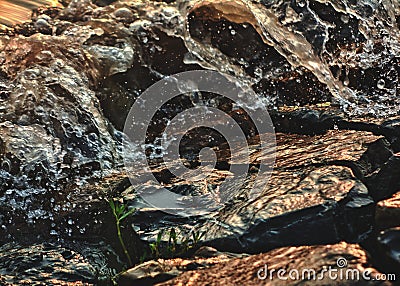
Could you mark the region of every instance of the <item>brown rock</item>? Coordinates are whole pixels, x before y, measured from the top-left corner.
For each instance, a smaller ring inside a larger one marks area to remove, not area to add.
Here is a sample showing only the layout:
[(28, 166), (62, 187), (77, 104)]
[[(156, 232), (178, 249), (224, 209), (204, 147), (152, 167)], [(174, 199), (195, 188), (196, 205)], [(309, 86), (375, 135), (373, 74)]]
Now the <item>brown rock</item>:
[(377, 228), (381, 230), (392, 227), (400, 226), (400, 192), (395, 194), (392, 198), (382, 201), (377, 204), (376, 213), (376, 222)]
[(220, 252), (213, 248), (209, 247), (202, 247), (196, 251), (193, 258), (187, 259), (178, 258), (165, 260), (163, 259), (154, 260), (143, 263), (121, 274), (118, 280), (118, 284), (122, 286), (127, 285), (148, 285), (168, 280), (186, 271), (206, 268), (221, 263), (230, 261), (233, 258), (244, 257), (248, 255), (242, 255)]
[[(392, 285), (390, 281), (373, 281), (372, 278), (379, 278), (380, 272), (368, 264), (366, 252), (357, 245), (342, 243), (333, 245), (319, 246), (287, 247), (278, 249), (265, 253), (244, 258), (234, 259), (220, 263), (207, 269), (189, 271), (172, 280), (166, 282), (158, 285), (312, 285)], [(280, 280), (277, 275), (279, 269), (283, 269), (280, 274), (288, 280)], [(363, 274), (372, 280), (362, 279)], [(266, 273), (265, 268), (268, 272), (266, 279), (262, 279)], [(329, 272), (333, 278), (337, 275), (336, 279), (330, 279)], [(296, 279), (290, 279), (289, 274)], [(299, 273), (299, 279), (296, 278), (297, 273)], [(337, 265), (343, 265), (342, 269)], [(275, 268), (275, 272), (270, 271)], [(313, 275), (315, 270), (315, 280)], [(359, 280), (356, 279), (359, 274)]]

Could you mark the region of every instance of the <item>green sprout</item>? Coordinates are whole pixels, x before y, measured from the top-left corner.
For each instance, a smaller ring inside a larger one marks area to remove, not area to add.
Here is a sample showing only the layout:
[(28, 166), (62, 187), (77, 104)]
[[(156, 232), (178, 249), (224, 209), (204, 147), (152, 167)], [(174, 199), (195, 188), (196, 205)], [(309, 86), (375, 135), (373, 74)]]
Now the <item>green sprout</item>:
[(116, 202), (115, 203), (113, 199), (110, 199), (109, 202), (111, 208), (116, 221), (117, 233), (121, 246), (126, 257), (131, 267), (133, 265), (132, 261), (125, 244), (123, 240), (121, 232), (121, 228), (120, 226), (122, 221), (130, 215), (134, 213), (136, 209), (129, 209), (125, 204)]
[(171, 228), (168, 234), (168, 240), (166, 245), (162, 245), (162, 239), (166, 231), (161, 230), (158, 234), (155, 242), (150, 244), (150, 247), (153, 257), (158, 258), (162, 257), (165, 258), (169, 257), (173, 257), (187, 254), (191, 250), (195, 248), (199, 245), (201, 239), (205, 234), (205, 232), (201, 232), (195, 231), (191, 232), (192, 235), (182, 235), (180, 231), (179, 233), (174, 229), (176, 228)]

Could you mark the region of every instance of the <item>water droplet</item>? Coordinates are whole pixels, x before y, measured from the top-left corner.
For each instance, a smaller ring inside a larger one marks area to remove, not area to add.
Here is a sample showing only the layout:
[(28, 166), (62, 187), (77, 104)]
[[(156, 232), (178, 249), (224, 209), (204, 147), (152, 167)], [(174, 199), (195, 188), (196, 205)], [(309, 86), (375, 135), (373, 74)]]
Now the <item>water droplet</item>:
[(342, 15), (341, 18), (342, 22), (347, 23), (349, 22), (349, 16), (347, 15)]
[(69, 219), (68, 222), (69, 225), (72, 225), (73, 224), (73, 220), (71, 219)]
[(235, 35), (236, 33), (236, 31), (232, 29), (231, 31), (230, 31), (232, 35)]
[(385, 81), (382, 79), (381, 79), (377, 82), (377, 86), (380, 90), (381, 89), (385, 88)]
[(255, 67), (254, 74), (255, 76), (259, 78), (261, 78), (263, 75), (263, 70), (261, 68), (257, 67), (256, 69)]

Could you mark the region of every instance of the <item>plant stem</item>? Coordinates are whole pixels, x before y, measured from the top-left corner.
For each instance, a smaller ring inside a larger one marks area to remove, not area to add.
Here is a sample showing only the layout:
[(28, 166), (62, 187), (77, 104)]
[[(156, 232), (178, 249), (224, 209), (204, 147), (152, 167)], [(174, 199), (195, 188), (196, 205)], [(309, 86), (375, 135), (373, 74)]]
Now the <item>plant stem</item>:
[(128, 252), (124, 242), (122, 236), (120, 228), (120, 222), (118, 219), (116, 220), (117, 232), (120, 243), (127, 258), (129, 263), (129, 266), (132, 266), (133, 264), (130, 256)]

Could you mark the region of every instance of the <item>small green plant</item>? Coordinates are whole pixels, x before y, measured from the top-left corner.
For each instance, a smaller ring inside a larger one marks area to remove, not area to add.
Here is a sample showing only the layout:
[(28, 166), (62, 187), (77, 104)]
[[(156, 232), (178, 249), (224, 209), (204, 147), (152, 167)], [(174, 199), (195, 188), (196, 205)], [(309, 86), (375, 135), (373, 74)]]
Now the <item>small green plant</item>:
[(187, 254), (190, 250), (198, 246), (201, 239), (205, 234), (205, 232), (201, 232), (195, 231), (191, 232), (191, 235), (183, 235), (175, 230), (175, 228), (171, 228), (168, 234), (168, 239), (165, 245), (162, 243), (162, 239), (165, 234), (165, 230), (161, 230), (158, 234), (155, 242), (150, 244), (150, 247), (153, 257), (158, 258), (162, 257), (165, 258), (175, 257)]
[(125, 255), (129, 263), (129, 267), (133, 265), (132, 261), (125, 244), (122, 237), (121, 230), (121, 222), (125, 219), (130, 215), (135, 212), (135, 209), (129, 209), (126, 205), (122, 203), (116, 202), (115, 203), (113, 199), (110, 199), (109, 202), (111, 208), (116, 221), (117, 234), (122, 248)]
[(150, 248), (153, 255), (153, 256), (157, 258), (161, 256), (161, 243), (164, 232), (164, 230), (161, 230), (158, 234), (155, 242), (150, 244)]

